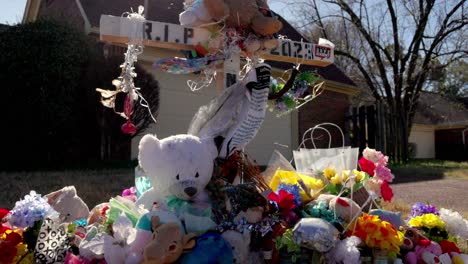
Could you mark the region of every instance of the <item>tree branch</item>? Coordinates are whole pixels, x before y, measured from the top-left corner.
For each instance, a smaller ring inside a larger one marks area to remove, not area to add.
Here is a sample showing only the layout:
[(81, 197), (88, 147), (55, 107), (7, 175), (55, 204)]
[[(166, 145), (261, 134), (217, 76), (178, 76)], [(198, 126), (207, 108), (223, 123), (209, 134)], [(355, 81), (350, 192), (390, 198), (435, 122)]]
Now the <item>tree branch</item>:
[(348, 58), (353, 62), (354, 62), (360, 71), (373, 94), (373, 96), (377, 99), (375, 100), (380, 100), (381, 98), (370, 76), (366, 70), (363, 66), (359, 59), (346, 52), (341, 51), (339, 50), (335, 50), (335, 54), (341, 56)]
[(339, 0), (338, 5), (350, 16), (353, 23), (361, 33), (364, 37), (368, 43), (376, 59), (378, 68), (381, 76), (386, 93), (386, 96), (389, 103), (393, 101), (393, 96), (391, 87), (387, 77), (385, 67), (380, 54), (379, 49), (386, 53), (387, 51), (380, 46), (380, 44), (375, 41), (370, 35), (364, 27), (361, 20), (359, 18), (347, 3), (343, 0)]

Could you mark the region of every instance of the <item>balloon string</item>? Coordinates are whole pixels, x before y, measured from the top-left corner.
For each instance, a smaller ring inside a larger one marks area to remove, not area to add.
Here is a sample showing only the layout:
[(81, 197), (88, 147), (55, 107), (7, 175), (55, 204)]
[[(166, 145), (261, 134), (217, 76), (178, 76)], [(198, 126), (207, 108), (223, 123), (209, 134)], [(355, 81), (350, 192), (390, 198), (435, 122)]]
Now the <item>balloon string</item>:
[(139, 97), (140, 98), (139, 103), (141, 107), (147, 108), (148, 112), (150, 115), (150, 116), (154, 122), (155, 123), (157, 123), (156, 119), (153, 114), (150, 107), (148, 102), (138, 90), (135, 90)]

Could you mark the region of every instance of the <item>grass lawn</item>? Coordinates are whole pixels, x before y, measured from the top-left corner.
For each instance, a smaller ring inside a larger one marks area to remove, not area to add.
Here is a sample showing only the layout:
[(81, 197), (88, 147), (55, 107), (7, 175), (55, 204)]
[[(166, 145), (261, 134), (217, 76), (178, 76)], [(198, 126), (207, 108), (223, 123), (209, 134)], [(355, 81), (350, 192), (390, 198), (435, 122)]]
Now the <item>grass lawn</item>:
[(392, 172), (396, 175), (395, 182), (397, 183), (415, 181), (424, 180), (428, 180), (443, 179), (448, 177), (452, 177), (464, 179), (468, 179), (468, 162), (440, 161), (442, 160), (412, 160), (408, 164), (400, 165), (391, 165)]

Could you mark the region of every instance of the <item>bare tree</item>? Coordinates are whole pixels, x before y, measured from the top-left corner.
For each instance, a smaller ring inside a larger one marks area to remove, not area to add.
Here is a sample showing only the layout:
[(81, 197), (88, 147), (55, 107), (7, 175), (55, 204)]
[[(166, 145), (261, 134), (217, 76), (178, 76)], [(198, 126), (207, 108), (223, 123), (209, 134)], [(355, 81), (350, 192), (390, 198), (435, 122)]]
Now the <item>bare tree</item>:
[(335, 51), (339, 64), (349, 67), (345, 72), (355, 72), (357, 78), (363, 81), (369, 89), (374, 99), (385, 103), (394, 118), (392, 118), (393, 135), (395, 144), (393, 153), (395, 161), (406, 161), (408, 157), (408, 138), (420, 93), (431, 78), (454, 61), (466, 59), (468, 54), (466, 25), (468, 21), (467, 17), (466, 0), (457, 1), (449, 0), (382, 0), (376, 1), (352, 0), (302, 0), (291, 2), (297, 6), (297, 13), (301, 18), (301, 27), (310, 32), (314, 31), (337, 44)]

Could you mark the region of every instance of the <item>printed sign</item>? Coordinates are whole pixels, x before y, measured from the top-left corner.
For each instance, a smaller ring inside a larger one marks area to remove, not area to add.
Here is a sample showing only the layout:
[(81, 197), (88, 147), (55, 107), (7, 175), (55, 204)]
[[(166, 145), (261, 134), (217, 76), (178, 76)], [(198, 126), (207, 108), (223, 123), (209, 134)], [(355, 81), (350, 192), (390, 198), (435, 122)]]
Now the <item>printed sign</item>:
[(244, 80), (246, 84), (246, 94), (241, 108), (243, 111), (236, 126), (233, 127), (226, 137), (220, 152), (221, 157), (227, 157), (235, 150), (241, 150), (254, 138), (262, 124), (265, 117), (266, 110), (270, 85), (271, 67), (265, 64), (264, 64), (250, 71)]
[[(211, 33), (207, 30), (203, 28), (188, 28), (175, 24), (152, 21), (147, 21), (143, 23), (134, 22), (127, 18), (107, 15), (102, 15), (100, 22), (100, 40), (125, 44), (129, 41), (129, 37), (141, 36), (144, 45), (149, 46), (180, 50), (193, 50), (195, 45), (206, 42), (209, 38)], [(278, 39), (279, 46), (269, 53), (261, 54), (260, 58), (268, 60), (280, 61), (305, 64), (305, 65), (326, 66), (333, 63), (334, 58), (333, 53), (333, 48), (317, 45), (311, 43), (294, 41), (286, 39)], [(235, 76), (229, 75), (225, 77), (229, 84), (233, 82)]]

